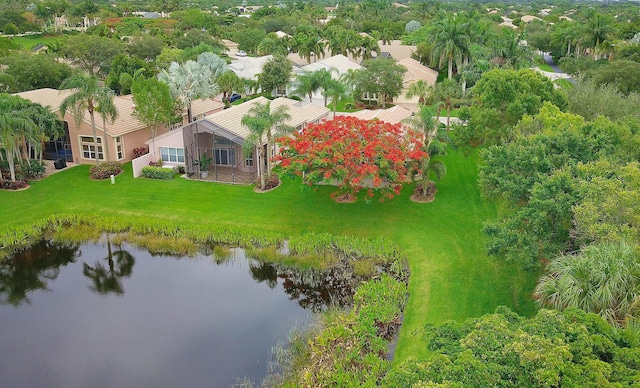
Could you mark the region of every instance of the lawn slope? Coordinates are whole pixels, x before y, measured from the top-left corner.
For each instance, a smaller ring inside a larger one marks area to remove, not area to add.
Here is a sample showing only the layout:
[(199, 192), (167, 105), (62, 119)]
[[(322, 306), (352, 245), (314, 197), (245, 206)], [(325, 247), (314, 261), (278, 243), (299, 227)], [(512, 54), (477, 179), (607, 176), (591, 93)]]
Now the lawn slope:
[(288, 235), (310, 232), (324, 232), (365, 237), (386, 236), (397, 242), (409, 260), (411, 269), (410, 298), (397, 350), (397, 360), (429, 354), (416, 331), (425, 323), (439, 323), (449, 319), (460, 320), (492, 311), (499, 305), (506, 305), (525, 315), (531, 315), (535, 309), (529, 297), (535, 278), (510, 265), (485, 256), (484, 237), (481, 231), (483, 221), (495, 217), (496, 211), (493, 205), (481, 199), (477, 185), (477, 158), (453, 153), (447, 157), (448, 176), (440, 183), (436, 201), (429, 204), (417, 204), (409, 200), (410, 188), (403, 189), (402, 195), (386, 202), (338, 204), (329, 198), (331, 187), (322, 187), (315, 191), (302, 188), (298, 181), (284, 179), (282, 186), (268, 193), (256, 194), (251, 187), (216, 184), (178, 179), (163, 181), (132, 178), (130, 164), (125, 165), (125, 171), (112, 186), (109, 181), (94, 182), (88, 178), (88, 166), (80, 166), (60, 172), (42, 181), (33, 183), (30, 189), (20, 192), (0, 192), (0, 224), (3, 228), (29, 223), (52, 214), (93, 213), (129, 217), (172, 219), (181, 224), (220, 224), (279, 232)]

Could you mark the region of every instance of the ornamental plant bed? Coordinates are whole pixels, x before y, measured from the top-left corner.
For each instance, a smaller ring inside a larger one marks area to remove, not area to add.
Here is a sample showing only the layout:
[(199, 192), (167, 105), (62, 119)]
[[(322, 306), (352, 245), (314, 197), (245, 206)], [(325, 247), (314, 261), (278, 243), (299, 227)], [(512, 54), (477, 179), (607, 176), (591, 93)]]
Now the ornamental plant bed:
[(12, 181), (8, 179), (0, 179), (0, 189), (6, 191), (19, 191), (28, 189), (30, 187), (27, 181), (23, 180), (20, 180)]
[(117, 176), (123, 172), (122, 164), (118, 162), (106, 162), (98, 165), (95, 165), (90, 168), (90, 175), (91, 179), (98, 180), (104, 180), (110, 178), (111, 175)]

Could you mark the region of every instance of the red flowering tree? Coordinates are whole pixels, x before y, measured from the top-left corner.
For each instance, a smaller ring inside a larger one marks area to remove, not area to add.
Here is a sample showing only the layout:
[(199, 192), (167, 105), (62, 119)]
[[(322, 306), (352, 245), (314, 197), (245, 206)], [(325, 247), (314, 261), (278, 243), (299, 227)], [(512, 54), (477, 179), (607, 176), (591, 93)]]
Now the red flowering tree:
[(312, 186), (323, 182), (336, 183), (339, 190), (331, 195), (338, 201), (355, 201), (358, 192), (367, 188), (367, 200), (374, 196), (374, 191), (381, 192), (381, 201), (399, 194), (402, 183), (410, 181), (411, 174), (415, 172), (421, 158), (426, 157), (419, 133), (405, 132), (400, 125), (393, 125), (376, 120), (366, 121), (351, 117), (339, 116), (330, 121), (310, 125), (301, 132), (278, 140), (281, 145), (280, 153), (276, 158), (285, 173), (301, 175), (304, 183)]

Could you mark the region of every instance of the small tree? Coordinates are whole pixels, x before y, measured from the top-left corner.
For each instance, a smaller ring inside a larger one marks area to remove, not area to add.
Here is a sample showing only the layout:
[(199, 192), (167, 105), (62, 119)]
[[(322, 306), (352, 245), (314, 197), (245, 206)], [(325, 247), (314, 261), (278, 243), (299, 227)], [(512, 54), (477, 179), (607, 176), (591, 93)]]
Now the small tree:
[(370, 121), (361, 120), (353, 117), (338, 116), (331, 121), (310, 125), (300, 133), (296, 132), (293, 136), (279, 139), (282, 149), (276, 160), (280, 161), (284, 173), (303, 176), (303, 182), (311, 186), (327, 181), (336, 181), (339, 190), (331, 196), (340, 201), (355, 201), (358, 192), (368, 186), (366, 197), (369, 201), (377, 190), (381, 193), (381, 201), (399, 194), (403, 182), (408, 181), (411, 173), (417, 166), (417, 162), (425, 156), (420, 138), (412, 132), (404, 135), (400, 125), (393, 125), (376, 120)]
[[(250, 109), (248, 113), (242, 117), (241, 123), (249, 129), (250, 133), (249, 137), (245, 143), (244, 153), (248, 154), (252, 152), (254, 146), (258, 148), (258, 164), (259, 168), (258, 172), (261, 178), (261, 190), (265, 189), (264, 175), (270, 176), (272, 168), (271, 158), (272, 160), (271, 150), (275, 143), (274, 137), (281, 136), (291, 133), (294, 129), (284, 123), (292, 117), (288, 113), (288, 107), (282, 105), (272, 110), (270, 100), (264, 104), (258, 102)], [(266, 136), (266, 170), (264, 166), (262, 152), (264, 141), (263, 136)], [(267, 173), (260, 173), (263, 169)]]
[[(412, 199), (422, 202), (428, 202), (433, 200), (436, 192), (436, 182), (445, 177), (447, 172), (446, 165), (440, 160), (432, 158), (435, 156), (442, 155), (446, 155), (446, 143), (448, 139), (447, 132), (441, 129), (439, 120), (433, 117), (437, 108), (430, 106), (423, 106), (419, 113), (415, 116), (404, 121), (408, 131), (414, 131), (416, 136), (422, 136), (425, 154), (420, 163), (420, 179), (414, 192)], [(434, 177), (435, 181), (430, 178)]]
[(406, 68), (399, 64), (394, 60), (390, 58), (380, 58), (364, 62), (366, 68), (358, 71), (358, 85), (357, 90), (362, 94), (367, 93), (377, 95), (380, 103), (384, 110), (387, 100), (394, 98), (400, 95), (402, 89), (403, 75), (406, 71)]
[(277, 55), (263, 64), (262, 72), (258, 75), (260, 84), (263, 94), (270, 97), (274, 90), (279, 91), (285, 90), (286, 86), (290, 81), (293, 67), (292, 62), (283, 56)]
[[(149, 127), (152, 141), (152, 152), (155, 156), (155, 144), (154, 143), (158, 128), (163, 125), (169, 125), (176, 116), (177, 112), (175, 101), (171, 97), (169, 86), (154, 77), (149, 79), (139, 78), (135, 80), (132, 86), (132, 97), (135, 107), (133, 114), (136, 118)], [(157, 160), (156, 156), (153, 160)]]

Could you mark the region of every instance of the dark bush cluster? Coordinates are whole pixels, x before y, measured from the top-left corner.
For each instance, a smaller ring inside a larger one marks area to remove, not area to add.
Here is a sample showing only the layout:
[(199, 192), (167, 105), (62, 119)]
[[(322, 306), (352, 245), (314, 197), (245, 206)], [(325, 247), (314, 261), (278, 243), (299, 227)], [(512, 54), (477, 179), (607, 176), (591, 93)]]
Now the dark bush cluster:
[(147, 178), (156, 179), (168, 180), (173, 179), (174, 172), (173, 169), (169, 169), (161, 167), (146, 166), (148, 167), (143, 167), (142, 171), (142, 175)]
[(265, 179), (265, 190), (269, 190), (278, 186), (280, 181), (278, 175), (274, 174), (270, 174), (272, 175), (268, 175)]
[(11, 179), (0, 179), (0, 189), (9, 190), (17, 190), (22, 189), (28, 187), (28, 185), (27, 181), (21, 179), (14, 181), (9, 180)]
[(38, 160), (31, 160), (27, 161), (22, 161), (20, 168), (21, 174), (26, 178), (38, 178), (44, 176), (46, 169), (44, 163)]
[(102, 163), (98, 165), (95, 165), (90, 168), (90, 178), (97, 180), (101, 180), (108, 179), (112, 175), (119, 175), (122, 171), (122, 164), (118, 162), (105, 162), (107, 163)]
[(133, 149), (133, 156), (134, 158), (138, 158), (139, 157), (149, 153), (149, 151), (148, 147), (138, 147)]

